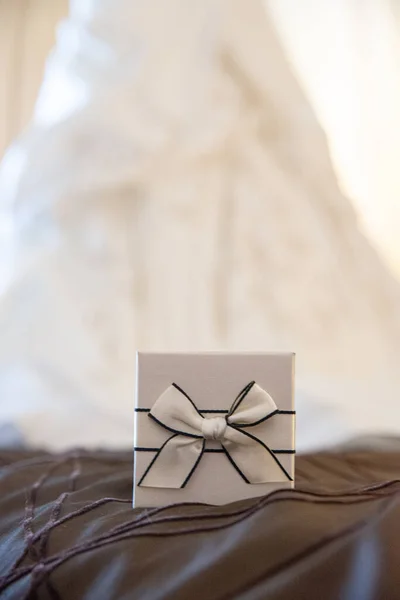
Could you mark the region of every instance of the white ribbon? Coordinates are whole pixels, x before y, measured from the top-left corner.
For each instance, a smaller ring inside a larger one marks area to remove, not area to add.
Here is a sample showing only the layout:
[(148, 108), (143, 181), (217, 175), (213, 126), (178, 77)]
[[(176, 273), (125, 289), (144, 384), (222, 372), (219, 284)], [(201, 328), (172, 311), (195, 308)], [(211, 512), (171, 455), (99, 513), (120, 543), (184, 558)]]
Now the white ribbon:
[(226, 416), (203, 417), (187, 394), (175, 384), (168, 387), (157, 400), (148, 414), (151, 419), (174, 434), (162, 446), (153, 459), (139, 482), (139, 486), (167, 488), (181, 488), (186, 485), (197, 466), (205, 449), (206, 439), (219, 441), (227, 457), (244, 480), (250, 484), (287, 481), (292, 479), (271, 450), (265, 444), (245, 428), (260, 424), (279, 412), (273, 398), (255, 382), (251, 382), (240, 393)]

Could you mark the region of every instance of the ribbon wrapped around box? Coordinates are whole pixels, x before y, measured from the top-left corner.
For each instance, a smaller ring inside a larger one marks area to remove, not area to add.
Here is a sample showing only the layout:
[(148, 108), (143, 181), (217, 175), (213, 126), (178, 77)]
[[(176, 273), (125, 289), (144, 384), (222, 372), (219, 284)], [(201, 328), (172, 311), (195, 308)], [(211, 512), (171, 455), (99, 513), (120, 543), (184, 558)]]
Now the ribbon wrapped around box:
[[(193, 354), (161, 354), (139, 353), (137, 363), (137, 383), (135, 417), (135, 465), (134, 506), (155, 506), (173, 502), (188, 501), (220, 504), (249, 497), (262, 495), (280, 487), (292, 487), (294, 476), (294, 421), (293, 392), (294, 354), (227, 354), (215, 353)], [(231, 394), (236, 385), (236, 394)]]

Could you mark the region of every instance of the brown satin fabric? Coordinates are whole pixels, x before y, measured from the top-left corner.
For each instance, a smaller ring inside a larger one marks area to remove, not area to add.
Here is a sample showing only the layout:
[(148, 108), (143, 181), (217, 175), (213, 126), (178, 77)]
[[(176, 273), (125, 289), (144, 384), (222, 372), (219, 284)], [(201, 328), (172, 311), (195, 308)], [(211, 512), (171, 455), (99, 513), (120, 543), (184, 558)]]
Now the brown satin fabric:
[(191, 600), (268, 599), (347, 600), (400, 599), (400, 451), (381, 452), (348, 450), (340, 453), (323, 453), (296, 458), (296, 490), (278, 491), (268, 496), (219, 507), (190, 504), (145, 510), (131, 508), (132, 454), (77, 451), (60, 456), (36, 452), (0, 452), (0, 598), (86, 599)]

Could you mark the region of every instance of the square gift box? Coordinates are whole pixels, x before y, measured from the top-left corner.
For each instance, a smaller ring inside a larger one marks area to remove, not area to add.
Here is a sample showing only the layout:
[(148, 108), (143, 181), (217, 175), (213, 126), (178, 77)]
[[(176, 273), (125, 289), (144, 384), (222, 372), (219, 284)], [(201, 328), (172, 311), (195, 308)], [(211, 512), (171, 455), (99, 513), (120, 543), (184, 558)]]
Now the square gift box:
[(143, 353), (137, 354), (134, 444), (134, 507), (150, 507), (179, 502), (200, 502), (212, 504), (223, 504), (251, 497), (264, 495), (280, 488), (292, 488), (294, 484), (295, 422), (294, 399), (294, 353)]

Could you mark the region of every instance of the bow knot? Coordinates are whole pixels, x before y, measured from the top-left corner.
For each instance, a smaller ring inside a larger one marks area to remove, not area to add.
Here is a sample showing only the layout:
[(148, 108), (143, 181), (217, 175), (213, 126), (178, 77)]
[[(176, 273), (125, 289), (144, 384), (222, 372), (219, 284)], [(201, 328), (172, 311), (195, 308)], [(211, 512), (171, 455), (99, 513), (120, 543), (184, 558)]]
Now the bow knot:
[(137, 485), (151, 487), (180, 488), (185, 486), (196, 469), (205, 450), (206, 440), (213, 440), (220, 443), (223, 451), (246, 483), (259, 483), (288, 481), (292, 479), (275, 455), (265, 443), (245, 429), (262, 423), (279, 412), (273, 398), (253, 381), (242, 390), (233, 403), (226, 417), (218, 416), (210, 418), (204, 418), (188, 395), (174, 383), (166, 389), (156, 401), (148, 414), (156, 423), (174, 434), (166, 440), (149, 465)]
[(220, 441), (221, 443), (224, 439), (225, 433), (227, 426), (227, 422), (225, 418), (221, 417), (214, 417), (208, 419), (204, 418), (201, 424), (201, 429), (204, 439)]

